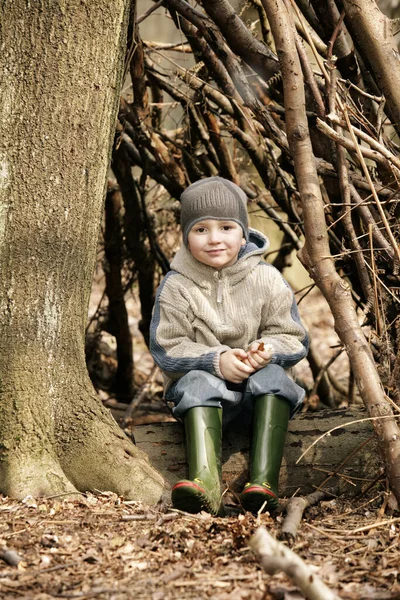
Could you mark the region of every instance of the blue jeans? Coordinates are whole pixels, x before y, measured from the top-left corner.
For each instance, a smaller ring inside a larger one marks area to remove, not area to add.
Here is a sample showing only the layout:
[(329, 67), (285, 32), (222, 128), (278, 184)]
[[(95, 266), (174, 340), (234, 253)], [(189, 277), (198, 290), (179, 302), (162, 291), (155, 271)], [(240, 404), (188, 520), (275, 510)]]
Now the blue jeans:
[(305, 391), (290, 378), (282, 367), (274, 364), (270, 364), (257, 371), (241, 384), (234, 384), (213, 375), (206, 371), (194, 370), (187, 373), (169, 387), (166, 392), (165, 398), (168, 403), (173, 403), (172, 411), (175, 417), (182, 418), (186, 411), (197, 406), (206, 406), (222, 408), (224, 427), (241, 412), (251, 415), (253, 406), (253, 401), (255, 397), (266, 394), (278, 395), (285, 398), (290, 406), (291, 418), (300, 407), (304, 399)]

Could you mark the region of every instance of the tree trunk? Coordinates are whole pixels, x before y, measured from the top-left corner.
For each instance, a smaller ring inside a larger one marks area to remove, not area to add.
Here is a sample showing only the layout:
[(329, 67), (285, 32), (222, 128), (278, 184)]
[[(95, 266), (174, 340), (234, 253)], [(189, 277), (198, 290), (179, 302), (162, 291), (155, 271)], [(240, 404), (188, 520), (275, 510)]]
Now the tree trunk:
[(0, 302), (0, 492), (13, 497), (48, 495), (85, 490), (112, 490), (129, 498), (155, 503), (162, 495), (164, 480), (149, 464), (144, 454), (132, 445), (97, 398), (86, 371), (84, 348), (84, 332), (104, 195), (111, 140), (113, 135), (123, 63), (129, 7), (127, 0), (76, 0), (29, 2), (22, 0), (4, 0), (0, 6), (0, 71), (3, 75), (0, 96)]

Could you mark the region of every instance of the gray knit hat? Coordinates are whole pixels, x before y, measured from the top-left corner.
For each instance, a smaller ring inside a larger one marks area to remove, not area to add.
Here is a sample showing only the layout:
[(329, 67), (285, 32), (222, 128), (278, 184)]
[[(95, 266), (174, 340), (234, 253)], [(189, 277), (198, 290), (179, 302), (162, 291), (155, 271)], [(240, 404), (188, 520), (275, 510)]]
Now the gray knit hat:
[(217, 176), (199, 180), (189, 186), (182, 194), (180, 198), (181, 206), (181, 216), (180, 218), (184, 244), (187, 245), (188, 237), (189, 232), (196, 222), (207, 219), (230, 220), (237, 222), (242, 227), (244, 237), (248, 242), (248, 227), (247, 202), (247, 196), (237, 185), (230, 181)]

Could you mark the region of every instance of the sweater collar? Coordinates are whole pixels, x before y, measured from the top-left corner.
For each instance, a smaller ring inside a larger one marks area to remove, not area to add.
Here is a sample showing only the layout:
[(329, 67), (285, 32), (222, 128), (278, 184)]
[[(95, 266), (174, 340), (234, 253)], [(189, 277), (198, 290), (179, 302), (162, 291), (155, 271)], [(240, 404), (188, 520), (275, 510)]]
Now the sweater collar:
[(236, 263), (231, 266), (218, 271), (211, 267), (200, 262), (193, 257), (187, 247), (183, 245), (177, 253), (171, 264), (171, 269), (183, 275), (194, 282), (201, 287), (208, 287), (217, 279), (228, 279), (231, 286), (234, 285), (240, 281), (253, 269), (257, 266), (260, 261), (260, 255), (263, 255), (269, 247), (269, 241), (267, 237), (257, 230), (249, 229), (249, 241), (240, 251)]

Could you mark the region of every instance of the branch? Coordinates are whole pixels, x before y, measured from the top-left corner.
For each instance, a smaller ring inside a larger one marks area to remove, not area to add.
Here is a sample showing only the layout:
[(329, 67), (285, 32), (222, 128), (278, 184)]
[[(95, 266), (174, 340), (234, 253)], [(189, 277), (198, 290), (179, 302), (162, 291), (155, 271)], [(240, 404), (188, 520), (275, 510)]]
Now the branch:
[(355, 252), (354, 259), (359, 277), (362, 290), (363, 290), (365, 300), (367, 303), (372, 294), (372, 288), (368, 272), (364, 262), (361, 245), (358, 239), (352, 222), (351, 205), (351, 198), (348, 171), (348, 167), (344, 149), (341, 144), (337, 144), (336, 151), (337, 149), (339, 184), (344, 207), (343, 216), (343, 222), (347, 238), (351, 248)]
[(301, 590), (305, 597), (309, 600), (340, 600), (338, 595), (329, 588), (323, 582), (305, 562), (296, 554), (282, 543), (273, 538), (264, 527), (260, 527), (252, 537), (249, 544), (255, 553), (259, 555), (260, 561), (263, 568), (268, 574), (272, 575), (279, 571), (284, 571)]
[[(176, 69), (175, 75), (178, 77), (192, 89), (200, 92), (205, 95), (205, 96), (225, 113), (232, 115), (234, 114), (234, 110), (230, 101), (225, 95), (202, 79), (192, 71), (184, 68), (176, 62), (170, 59), (170, 60)], [(166, 89), (165, 86), (168, 86), (172, 89), (174, 89), (171, 83), (171, 75), (164, 75), (158, 71), (154, 62), (147, 58), (146, 61), (146, 70), (151, 72), (154, 77), (157, 77), (157, 81), (161, 88)]]
[(228, 65), (225, 65), (223, 60), (217, 54), (224, 48), (225, 44), (220, 34), (215, 40), (205, 39), (203, 35), (199, 35), (201, 31), (196, 20), (197, 27), (188, 20), (182, 17), (180, 20), (180, 26), (189, 43), (192, 48), (194, 57), (201, 57), (207, 68), (208, 72), (213, 73), (213, 78), (219, 86), (225, 93), (228, 97), (240, 102), (241, 98), (232, 80), (232, 74), (229, 70)]
[(219, 122), (213, 113), (206, 106), (203, 110), (203, 117), (208, 129), (211, 142), (215, 150), (219, 160), (220, 172), (221, 176), (232, 181), (238, 185), (240, 185), (240, 178), (228, 147), (221, 132), (221, 130)]
[(294, 247), (298, 250), (302, 249), (303, 244), (290, 225), (281, 218), (278, 213), (274, 208), (270, 206), (264, 197), (260, 196), (257, 201), (258, 206), (274, 221), (281, 230), (290, 240)]
[(280, 538), (286, 540), (291, 545), (297, 537), (298, 529), (302, 519), (304, 511), (309, 507), (315, 505), (328, 496), (331, 496), (331, 492), (320, 490), (303, 497), (293, 497), (288, 500), (286, 507), (286, 511), (287, 515), (283, 523)]
[(385, 250), (392, 260), (394, 260), (394, 251), (393, 249), (379, 228), (368, 206), (365, 205), (365, 201), (359, 194), (352, 184), (350, 187), (351, 196), (356, 203), (356, 210), (360, 213), (361, 217), (367, 228), (367, 230), (370, 224), (372, 227), (373, 238), (375, 243), (377, 247), (384, 248)]
[[(168, 147), (163, 143), (159, 135), (151, 128), (147, 127), (147, 125), (139, 119), (137, 114), (129, 104), (121, 97), (119, 114), (119, 118), (122, 123), (128, 122), (132, 127), (133, 142), (138, 142), (139, 148), (143, 146), (153, 156), (158, 167), (161, 173), (169, 178), (171, 182), (179, 185), (182, 190), (185, 188), (187, 183), (185, 174), (178, 163), (171, 154)], [(124, 139), (124, 133), (121, 137)]]
[(365, 177), (370, 184), (372, 196), (373, 196), (381, 218), (393, 247), (397, 256), (398, 261), (400, 262), (400, 249), (389, 224), (382, 206), (374, 187), (369, 171), (361, 152), (352, 128), (350, 122), (346, 106), (344, 106), (342, 110), (346, 121), (348, 130), (356, 147), (358, 157), (360, 161)]
[(227, 0), (220, 0), (216, 3), (215, 0), (201, 0), (201, 3), (208, 14), (218, 26), (233, 51), (266, 80), (270, 79), (279, 69), (278, 59), (266, 45), (253, 36)]
[[(357, 146), (352, 141), (336, 131), (321, 119), (317, 118), (316, 123), (317, 129), (320, 131), (330, 139), (341, 145), (348, 150), (357, 153)], [(359, 145), (359, 148), (363, 156), (376, 162), (376, 163), (388, 166), (389, 159), (381, 154), (381, 153), (375, 150)]]
[(344, 0), (343, 4), (346, 14), (346, 24), (351, 25), (352, 36), (367, 59), (376, 81), (386, 99), (387, 112), (393, 125), (399, 134), (400, 130), (400, 74), (397, 43), (392, 34), (392, 27), (389, 19), (383, 14), (374, 0)]

